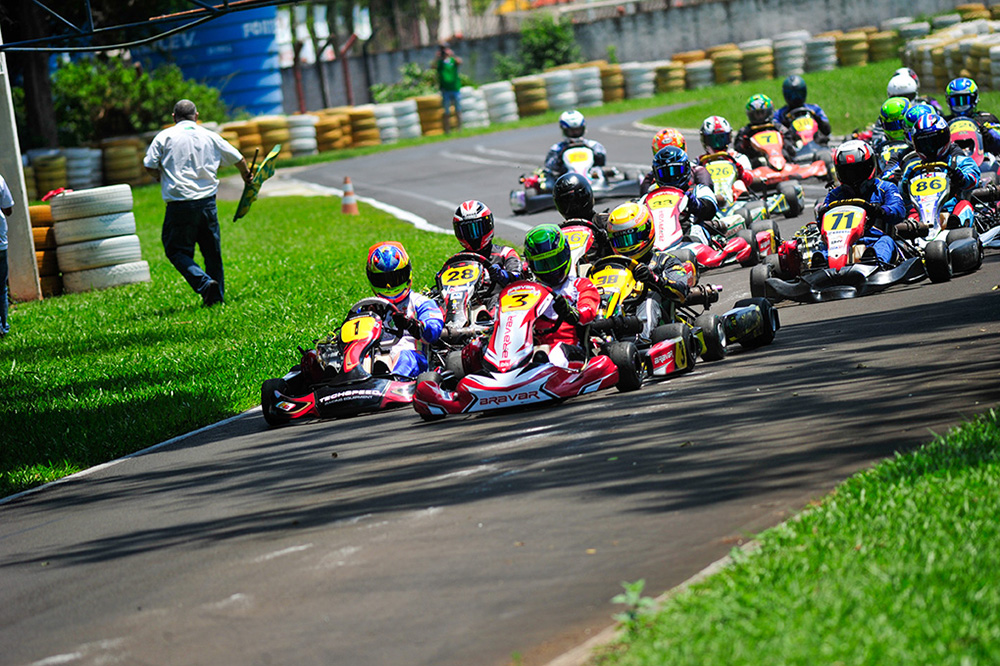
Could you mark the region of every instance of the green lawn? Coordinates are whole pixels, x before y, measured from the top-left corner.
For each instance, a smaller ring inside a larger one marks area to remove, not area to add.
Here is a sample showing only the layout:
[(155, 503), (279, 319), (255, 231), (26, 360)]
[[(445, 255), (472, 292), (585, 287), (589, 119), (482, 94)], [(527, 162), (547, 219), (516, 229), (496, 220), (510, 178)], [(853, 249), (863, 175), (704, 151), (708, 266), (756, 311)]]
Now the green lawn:
[(340, 199), (321, 197), (264, 198), (257, 202), (247, 219), (231, 222), (236, 203), (219, 202), (226, 270), (226, 305), (207, 310), (163, 255), (160, 236), (163, 208), (158, 186), (134, 189), (136, 221), (145, 259), (149, 262), (153, 282), (18, 304), (11, 309), (11, 334), (0, 343), (0, 497), (135, 451), (259, 405), (261, 381), (284, 373), (297, 359), (296, 345), (306, 346), (342, 320), (350, 303), (370, 294), (363, 272), (368, 249), (375, 241), (393, 239), (404, 242), (415, 264), (414, 286), (429, 286), (444, 259), (459, 248), (452, 236), (421, 232), (365, 205), (357, 218), (340, 215)]
[(996, 546), (1000, 541), (1000, 413), (994, 410), (912, 453), (895, 457), (849, 479), (816, 507), (806, 510), (800, 517), (760, 535), (760, 551), (749, 555), (736, 551), (735, 564), (667, 601), (658, 614), (638, 617), (622, 640), (593, 661), (601, 666), (661, 666), (665, 664), (789, 665), (846, 664), (924, 664), (970, 666), (1000, 663), (1000, 552)]

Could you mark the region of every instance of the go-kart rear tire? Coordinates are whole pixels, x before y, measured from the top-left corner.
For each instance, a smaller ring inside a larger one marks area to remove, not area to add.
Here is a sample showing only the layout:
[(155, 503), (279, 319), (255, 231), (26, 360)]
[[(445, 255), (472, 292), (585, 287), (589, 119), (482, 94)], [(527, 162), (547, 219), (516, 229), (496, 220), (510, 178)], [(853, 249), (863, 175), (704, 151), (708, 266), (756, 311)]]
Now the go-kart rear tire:
[(724, 323), (721, 317), (712, 313), (703, 313), (694, 319), (694, 326), (702, 328), (706, 348), (701, 357), (706, 361), (716, 361), (724, 359), (728, 353), (728, 343), (724, 328)]
[(757, 298), (765, 298), (773, 302), (780, 300), (780, 297), (774, 289), (767, 285), (766, 280), (774, 275), (772, 264), (766, 262), (753, 267), (750, 274), (750, 292), (752, 297)]
[(939, 240), (928, 242), (924, 249), (924, 263), (926, 272), (931, 282), (938, 283), (949, 281), (952, 276), (952, 270), (951, 259), (946, 242)]
[(631, 342), (612, 342), (606, 347), (606, 352), (618, 370), (619, 379), (616, 387), (619, 392), (630, 392), (640, 388), (644, 377), (644, 367), (636, 345)]
[[(430, 381), (441, 386), (443, 383), (443, 376), (438, 372), (429, 370), (419, 374), (416, 379), (416, 385), (426, 381)], [(446, 417), (444, 414), (426, 414), (418, 412), (422, 420), (427, 422), (440, 420)]]
[(274, 427), (288, 423), (290, 419), (285, 413), (276, 409), (276, 403), (274, 393), (276, 391), (286, 395), (288, 391), (288, 386), (284, 379), (278, 378), (276, 379), (269, 379), (264, 381), (261, 388), (261, 404), (262, 414), (268, 425)]
[(687, 371), (693, 370), (699, 355), (699, 346), (690, 326), (685, 323), (680, 322), (676, 323), (666, 324), (656, 327), (651, 333), (651, 343), (654, 345), (665, 340), (672, 339), (681, 338), (684, 344), (685, 350), (687, 357)]
[(769, 220), (759, 220), (752, 223), (749, 227), (752, 234), (756, 237), (757, 234), (764, 231), (769, 231), (773, 232), (776, 242), (780, 243), (781, 240), (780, 231), (778, 227), (773, 220), (767, 219)]
[(757, 336), (739, 341), (741, 346), (746, 349), (752, 349), (772, 344), (780, 325), (778, 312), (767, 298), (751, 298), (749, 299), (741, 299), (735, 303), (734, 307), (756, 306), (760, 308), (763, 320), (763, 329)]
[[(981, 267), (984, 253), (982, 244), (975, 230), (969, 227), (954, 229), (948, 232), (946, 242), (949, 248), (949, 252), (953, 273), (968, 273), (976, 271)], [(974, 241), (962, 243), (957, 248), (952, 245), (961, 241)]]
[(680, 248), (682, 249), (672, 250), (668, 252), (682, 262), (688, 261), (697, 266), (697, 259), (695, 253), (688, 248)]
[(760, 261), (759, 249), (754, 235), (749, 229), (742, 229), (737, 232), (736, 236), (746, 241), (750, 247), (751, 251), (746, 260), (739, 262), (742, 267), (750, 267), (758, 265)]
[(804, 207), (802, 201), (799, 197), (800, 190), (796, 186), (796, 184), (790, 181), (785, 181), (778, 183), (777, 189), (784, 196), (789, 209), (784, 212), (784, 216), (789, 219), (797, 216), (802, 212)]
[(466, 375), (461, 350), (452, 350), (447, 353), (445, 357), (445, 361), (444, 365), (445, 369), (453, 375), (456, 383)]

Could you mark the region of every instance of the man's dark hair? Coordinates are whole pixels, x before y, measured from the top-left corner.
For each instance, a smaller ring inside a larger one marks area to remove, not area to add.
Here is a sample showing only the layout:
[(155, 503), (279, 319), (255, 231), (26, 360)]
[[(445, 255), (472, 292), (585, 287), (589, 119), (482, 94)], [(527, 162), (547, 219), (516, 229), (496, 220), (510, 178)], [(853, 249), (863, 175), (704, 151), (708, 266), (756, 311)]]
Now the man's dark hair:
[(173, 112), (174, 121), (187, 120), (195, 120), (197, 115), (197, 110), (195, 105), (191, 100), (183, 99), (176, 103)]

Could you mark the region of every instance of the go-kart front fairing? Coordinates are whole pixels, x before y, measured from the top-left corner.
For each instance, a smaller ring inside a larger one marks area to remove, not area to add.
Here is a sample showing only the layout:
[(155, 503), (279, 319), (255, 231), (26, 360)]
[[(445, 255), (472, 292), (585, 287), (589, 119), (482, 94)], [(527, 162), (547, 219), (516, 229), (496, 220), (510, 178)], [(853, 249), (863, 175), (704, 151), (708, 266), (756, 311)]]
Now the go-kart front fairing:
[(757, 154), (756, 162), (763, 162), (752, 170), (753, 175), (766, 185), (771, 186), (783, 181), (813, 178), (829, 180), (829, 171), (827, 162), (822, 159), (816, 159), (803, 164), (788, 161), (784, 153), (784, 140), (780, 132), (772, 124), (759, 127), (749, 138), (750, 145), (754, 148)]
[(380, 298), (367, 298), (353, 305), (347, 317), (336, 333), (316, 345), (316, 349), (301, 350), (301, 362), (283, 377), (264, 381), (261, 391), (261, 406), (263, 415), (268, 424), (274, 426), (307, 417), (338, 418), (405, 406), (411, 402), (415, 386), (414, 379), (392, 374), (389, 369), (391, 361), (386, 351), (399, 340), (400, 333), (386, 329), (383, 319), (399, 312), (392, 303)]
[(484, 353), (482, 370), (463, 376), (453, 390), (444, 388), (441, 382), (429, 380), (419, 382), (414, 395), (413, 407), (425, 419), (439, 418), (451, 414), (478, 412), (564, 399), (615, 386), (618, 381), (618, 369), (608, 356), (596, 356), (582, 362), (570, 363), (565, 367), (552, 363), (544, 351), (536, 348), (534, 341), (534, 323), (552, 302), (552, 293), (546, 286), (533, 282), (519, 281), (507, 286), (501, 291), (496, 321)]

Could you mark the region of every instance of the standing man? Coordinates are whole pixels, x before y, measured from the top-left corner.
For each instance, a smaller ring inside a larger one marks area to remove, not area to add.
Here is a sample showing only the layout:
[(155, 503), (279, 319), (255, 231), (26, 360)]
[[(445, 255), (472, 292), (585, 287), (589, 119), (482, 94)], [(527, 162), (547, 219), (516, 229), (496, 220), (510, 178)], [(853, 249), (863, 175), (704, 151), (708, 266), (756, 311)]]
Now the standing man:
[[(224, 284), (220, 231), (217, 215), (216, 196), (219, 181), (217, 174), (219, 167), (236, 164), (245, 182), (250, 183), (252, 175), (241, 153), (215, 132), (203, 128), (196, 123), (198, 112), (193, 101), (184, 99), (177, 102), (173, 111), (174, 125), (158, 133), (151, 143), (144, 159), (144, 166), (154, 179), (161, 182), (161, 189), (166, 208), (161, 238), (167, 258), (201, 297), (206, 307), (223, 302)], [(205, 265), (204, 271), (194, 260), (195, 245), (200, 249)]]
[(7, 223), (6, 219), (13, 211), (14, 202), (10, 191), (2, 175), (0, 175), (0, 338), (4, 337), (9, 331), (8, 316), (8, 292), (7, 285), (8, 273), (7, 250), (8, 245), (7, 234)]
[(461, 121), (459, 107), (459, 91), (461, 86), (458, 68), (462, 63), (461, 58), (457, 57), (446, 42), (442, 42), (439, 48), (436, 65), (444, 113), (443, 121), (445, 133), (450, 133), (450, 109), (453, 105), (455, 111), (456, 129), (460, 129)]

